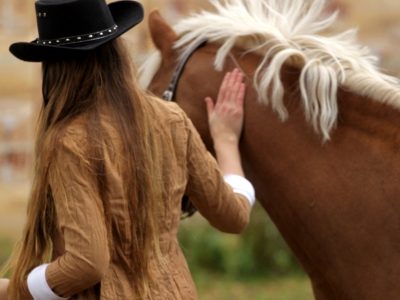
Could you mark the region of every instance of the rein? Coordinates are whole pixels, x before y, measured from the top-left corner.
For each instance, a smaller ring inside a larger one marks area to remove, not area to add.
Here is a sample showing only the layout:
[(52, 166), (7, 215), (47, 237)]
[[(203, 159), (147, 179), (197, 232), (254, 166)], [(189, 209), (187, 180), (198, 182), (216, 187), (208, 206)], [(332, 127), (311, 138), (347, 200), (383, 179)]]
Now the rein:
[[(193, 54), (200, 48), (204, 46), (207, 42), (207, 40), (201, 40), (194, 45), (191, 50), (186, 53), (180, 60), (173, 74), (172, 78), (168, 87), (164, 92), (161, 98), (169, 102), (173, 101), (175, 96), (179, 80), (187, 63)], [(187, 218), (192, 216), (197, 210), (190, 201), (188, 196), (185, 195), (182, 200), (181, 209), (183, 213), (182, 218)]]
[(173, 74), (172, 78), (168, 87), (164, 92), (162, 98), (167, 101), (173, 101), (174, 99), (179, 81), (180, 78), (187, 63), (193, 54), (207, 43), (207, 39), (203, 39), (198, 42), (199, 43), (194, 44), (191, 50), (191, 51), (186, 52), (186, 53), (180, 60)]

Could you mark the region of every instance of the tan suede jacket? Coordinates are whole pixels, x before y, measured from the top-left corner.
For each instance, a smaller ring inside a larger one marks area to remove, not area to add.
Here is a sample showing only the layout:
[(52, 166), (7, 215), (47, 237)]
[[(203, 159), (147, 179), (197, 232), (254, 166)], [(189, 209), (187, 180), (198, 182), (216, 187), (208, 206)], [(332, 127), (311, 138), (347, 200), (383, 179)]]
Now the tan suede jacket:
[[(114, 245), (108, 243), (103, 207), (95, 186), (95, 174), (90, 174), (83, 166), (81, 150), (85, 148), (84, 129), (84, 117), (70, 125), (58, 146), (56, 158), (50, 169), (50, 183), (56, 208), (58, 224), (58, 233), (54, 240), (54, 257), (47, 270), (46, 277), (49, 285), (57, 295), (73, 299), (132, 300), (136, 299), (131, 285), (118, 259), (112, 255)], [(160, 274), (157, 279), (157, 284), (152, 291), (152, 300), (186, 300), (197, 299), (196, 291), (188, 267), (177, 240), (177, 233), (181, 215), (181, 197), (186, 193), (202, 215), (215, 227), (224, 232), (238, 233), (247, 225), (251, 206), (245, 198), (233, 192), (230, 186), (226, 184), (215, 160), (206, 149), (199, 135), (186, 115), (176, 104), (150, 98), (146, 106), (146, 111), (155, 122), (157, 133), (162, 144), (165, 193), (162, 200), (164, 203), (159, 220), (161, 250), (165, 256), (170, 273), (164, 276)], [(109, 201), (113, 214), (118, 215), (119, 227), (126, 239), (121, 241), (125, 249), (130, 249), (131, 238), (130, 229), (133, 221), (129, 218), (127, 206), (128, 199), (124, 196), (123, 187), (124, 180), (120, 171), (121, 159), (118, 154), (105, 152), (105, 158), (107, 181), (111, 184)], [(114, 125), (104, 115), (104, 127), (115, 145), (119, 145), (119, 138)]]

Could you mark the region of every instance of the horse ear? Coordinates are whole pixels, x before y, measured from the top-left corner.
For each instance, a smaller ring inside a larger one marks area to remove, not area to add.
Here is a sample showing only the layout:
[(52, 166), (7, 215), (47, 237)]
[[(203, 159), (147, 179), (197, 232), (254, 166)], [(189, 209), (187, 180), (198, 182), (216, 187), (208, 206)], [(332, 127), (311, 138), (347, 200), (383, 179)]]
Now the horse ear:
[(173, 44), (178, 38), (176, 34), (172, 28), (165, 20), (161, 15), (158, 10), (153, 10), (149, 15), (149, 26), (152, 39), (155, 45), (161, 52), (163, 56), (169, 55), (172, 51)]

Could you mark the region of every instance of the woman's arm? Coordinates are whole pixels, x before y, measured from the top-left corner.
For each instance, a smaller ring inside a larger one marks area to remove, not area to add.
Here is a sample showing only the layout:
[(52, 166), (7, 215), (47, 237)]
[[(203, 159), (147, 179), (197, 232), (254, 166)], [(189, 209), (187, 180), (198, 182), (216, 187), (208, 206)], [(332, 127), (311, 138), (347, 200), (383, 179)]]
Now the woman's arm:
[(255, 198), (253, 186), (243, 176), (243, 172), (240, 160), (240, 155), (238, 146), (243, 122), (243, 112), (244, 86), (242, 82), (243, 76), (237, 70), (232, 73), (227, 74), (222, 84), (217, 102), (214, 104), (211, 98), (206, 99), (207, 106), (210, 119), (210, 127), (217, 154), (218, 164), (206, 149), (198, 133), (190, 120), (186, 120), (189, 133), (188, 142), (188, 168), (189, 178), (186, 192), (194, 206), (198, 209), (201, 214), (207, 218), (212, 225), (222, 231), (230, 233), (239, 233), (245, 228), (249, 221), (250, 208), (254, 204)]
[(246, 86), (243, 82), (244, 75), (238, 69), (234, 69), (233, 72), (228, 72), (225, 76), (219, 91), (216, 103), (209, 96), (205, 100), (207, 105), (207, 109), (210, 131), (213, 139), (217, 160), (226, 181), (233, 189), (237, 193), (241, 194), (247, 198), (252, 206), (255, 200), (255, 193), (252, 184), (244, 178), (244, 173), (242, 168), (241, 159), (239, 148), (239, 143), (242, 131), (244, 119), (244, 102)]
[(237, 68), (233, 71), (226, 74), (220, 89), (216, 103), (208, 96), (206, 99), (210, 130), (214, 143), (214, 147), (216, 154), (218, 163), (221, 169), (224, 174), (234, 174), (244, 176), (244, 174), (241, 163), (239, 148), (239, 142), (243, 125), (244, 114), (243, 107), (245, 92), (245, 86), (242, 73)]
[(56, 156), (49, 169), (49, 180), (56, 211), (58, 227), (63, 239), (65, 252), (48, 265), (37, 266), (28, 276), (28, 288), (34, 299), (49, 300), (67, 298), (93, 286), (101, 280), (109, 265), (110, 257), (107, 239), (107, 233), (103, 207), (97, 188), (96, 176), (89, 166), (89, 163), (85, 157), (85, 142), (75, 130), (71, 135), (67, 131), (66, 136), (57, 143)]

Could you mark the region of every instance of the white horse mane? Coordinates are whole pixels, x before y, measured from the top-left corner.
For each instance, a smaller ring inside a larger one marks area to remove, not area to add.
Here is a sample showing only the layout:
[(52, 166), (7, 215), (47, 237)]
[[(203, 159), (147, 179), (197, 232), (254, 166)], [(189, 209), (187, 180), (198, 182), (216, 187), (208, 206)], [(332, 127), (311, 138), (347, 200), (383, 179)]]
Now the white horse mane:
[[(325, 141), (330, 138), (330, 132), (336, 126), (338, 112), (337, 93), (338, 87), (342, 86), (353, 92), (392, 105), (400, 110), (400, 83), (396, 78), (383, 74), (378, 70), (376, 57), (372, 55), (368, 48), (359, 45), (355, 42), (356, 30), (350, 30), (340, 34), (327, 37), (319, 34), (330, 28), (337, 18), (337, 12), (329, 16), (324, 13), (326, 0), (210, 0), (216, 10), (215, 12), (201, 12), (179, 22), (174, 29), (180, 37), (174, 46), (188, 52), (198, 41), (203, 39), (221, 44), (215, 60), (216, 70), (222, 70), (225, 60), (234, 46), (238, 45), (250, 52), (255, 52), (264, 56), (262, 63), (258, 66), (254, 79), (254, 84), (262, 103), (271, 103), (272, 107), (284, 121), (289, 116), (283, 102), (284, 90), (280, 75), (280, 71), (284, 63), (294, 64), (301, 68), (300, 89), (306, 117), (316, 131), (321, 133)], [(149, 62), (145, 62), (147, 76), (141, 80), (149, 83), (153, 74), (149, 74)], [(159, 67), (160, 57), (152, 56), (154, 71)]]

